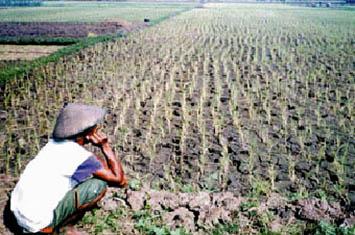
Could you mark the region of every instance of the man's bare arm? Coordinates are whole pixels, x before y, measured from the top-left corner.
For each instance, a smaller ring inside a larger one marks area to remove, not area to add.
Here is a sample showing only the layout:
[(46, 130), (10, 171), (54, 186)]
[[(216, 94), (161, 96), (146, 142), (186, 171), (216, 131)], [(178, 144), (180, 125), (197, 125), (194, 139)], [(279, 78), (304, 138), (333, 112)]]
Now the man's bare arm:
[(91, 133), (89, 133), (86, 137), (91, 143), (97, 146), (101, 147), (102, 152), (104, 153), (105, 159), (98, 158), (102, 164), (103, 168), (95, 172), (94, 175), (95, 176), (106, 181), (110, 184), (117, 186), (127, 186), (127, 181), (125, 177), (122, 165), (120, 161), (115, 154), (108, 142), (108, 138), (104, 134), (100, 132), (96, 129)]
[(124, 173), (122, 165), (120, 161), (116, 156), (112, 149), (108, 143), (104, 143), (101, 147), (102, 150), (105, 156), (105, 159), (107, 164), (103, 164), (103, 168), (95, 172), (94, 175), (95, 176), (102, 179), (106, 181), (110, 184), (117, 186), (125, 186), (127, 185), (127, 181), (124, 175)]

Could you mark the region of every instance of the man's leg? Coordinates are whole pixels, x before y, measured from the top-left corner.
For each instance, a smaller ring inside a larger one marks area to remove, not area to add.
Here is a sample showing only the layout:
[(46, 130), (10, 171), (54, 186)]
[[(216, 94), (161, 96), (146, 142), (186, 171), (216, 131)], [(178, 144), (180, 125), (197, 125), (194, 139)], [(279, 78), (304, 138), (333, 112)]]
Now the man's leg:
[(41, 232), (46, 233), (52, 233), (55, 228), (67, 225), (67, 224), (77, 220), (81, 218), (85, 213), (87, 211), (91, 209), (97, 205), (97, 202), (101, 200), (105, 194), (107, 189), (107, 182), (94, 178), (92, 178), (80, 184), (75, 188), (67, 193), (63, 199), (58, 205), (54, 212), (53, 221), (51, 225), (41, 230)]
[(76, 221), (82, 218), (86, 212), (96, 207), (98, 202), (103, 198), (107, 190), (107, 188), (105, 188), (98, 196), (91, 201), (90, 201), (79, 206), (75, 212), (61, 223), (62, 225), (66, 225)]

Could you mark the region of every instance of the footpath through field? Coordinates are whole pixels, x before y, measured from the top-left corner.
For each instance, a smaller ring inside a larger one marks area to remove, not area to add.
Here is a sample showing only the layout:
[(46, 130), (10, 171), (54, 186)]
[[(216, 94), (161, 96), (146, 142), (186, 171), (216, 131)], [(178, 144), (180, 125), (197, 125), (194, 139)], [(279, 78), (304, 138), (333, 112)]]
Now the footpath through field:
[[(142, 202), (147, 201), (152, 189), (180, 192), (208, 191), (207, 195), (195, 194), (209, 199), (211, 208), (221, 208), (217, 205), (224, 200), (238, 200), (239, 194), (244, 200), (237, 208), (206, 210), (195, 210), (183, 202), (161, 208), (160, 213), (165, 213), (164, 208), (191, 216), (191, 221), (178, 214), (178, 224), (169, 224), (163, 214), (154, 223), (175, 228), (184, 223), (194, 223), (184, 228), (203, 233), (206, 229), (224, 224), (238, 223), (244, 233), (252, 233), (266, 229), (288, 234), (304, 231), (306, 225), (296, 219), (317, 221), (323, 218), (330, 223), (348, 218), (355, 201), (354, 180), (355, 153), (354, 146), (354, 63), (355, 13), (350, 11), (301, 8), (283, 5), (205, 4), (204, 7), (184, 13), (143, 31), (136, 32), (121, 40), (114, 42), (98, 44), (73, 56), (39, 69), (24, 79), (14, 80), (6, 85), (5, 100), (4, 128), (0, 130), (1, 172), (18, 174), (50, 136), (57, 112), (64, 102), (84, 102), (106, 107), (109, 111), (105, 127), (132, 180), (132, 188), (137, 189), (144, 183), (145, 190), (132, 193)], [(230, 191), (224, 198), (213, 201), (213, 192)], [(149, 215), (132, 216), (132, 224)], [(134, 231), (147, 232), (145, 227), (130, 226)], [(198, 220), (207, 216), (202, 213), (210, 213), (212, 221)], [(239, 209), (243, 213), (238, 217), (233, 216)]]

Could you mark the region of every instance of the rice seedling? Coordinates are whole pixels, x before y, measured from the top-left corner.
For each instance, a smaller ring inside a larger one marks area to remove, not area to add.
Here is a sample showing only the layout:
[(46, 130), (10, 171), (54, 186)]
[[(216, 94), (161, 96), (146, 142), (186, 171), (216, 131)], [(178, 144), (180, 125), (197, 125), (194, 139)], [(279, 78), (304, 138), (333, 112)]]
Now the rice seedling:
[[(65, 102), (82, 102), (106, 106), (109, 110), (106, 130), (120, 154), (129, 156), (122, 161), (129, 166), (142, 162), (136, 173), (139, 178), (144, 178), (149, 172), (156, 180), (152, 183), (179, 191), (179, 184), (191, 185), (192, 189), (228, 190), (246, 195), (254, 190), (256, 194), (264, 195), (272, 192), (287, 193), (291, 185), (300, 190), (294, 198), (304, 198), (321, 189), (329, 197), (343, 198), (349, 188), (349, 179), (353, 179), (352, 157), (353, 153), (351, 138), (354, 134), (353, 40), (355, 36), (352, 27), (354, 20), (353, 11), (308, 9), (296, 8), (281, 5), (269, 6), (230, 4), (208, 4), (206, 8), (189, 11), (149, 28), (135, 32), (122, 39), (100, 44), (33, 71), (23, 78), (13, 79), (3, 87), (1, 108), (7, 112), (4, 128), (0, 130), (1, 172), (17, 175), (35, 153), (50, 137), (57, 112)], [(20, 153), (19, 139), (25, 139), (25, 153)], [(179, 183), (173, 184), (175, 177), (179, 177)]]

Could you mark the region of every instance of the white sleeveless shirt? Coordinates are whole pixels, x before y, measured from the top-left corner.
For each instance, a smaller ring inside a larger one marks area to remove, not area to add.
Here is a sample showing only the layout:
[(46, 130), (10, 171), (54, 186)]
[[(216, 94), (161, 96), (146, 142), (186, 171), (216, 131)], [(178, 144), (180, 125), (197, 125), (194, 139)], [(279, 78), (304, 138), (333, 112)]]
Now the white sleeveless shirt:
[(78, 167), (90, 157), (94, 155), (78, 144), (72, 141), (65, 141), (57, 142), (51, 139), (40, 151), (36, 157), (27, 165), (11, 195), (10, 207), (16, 218), (19, 225), (29, 232), (35, 233), (51, 224), (53, 217), (53, 212), (58, 204), (63, 198), (67, 192), (74, 188), (79, 182), (75, 181), (72, 177)]

